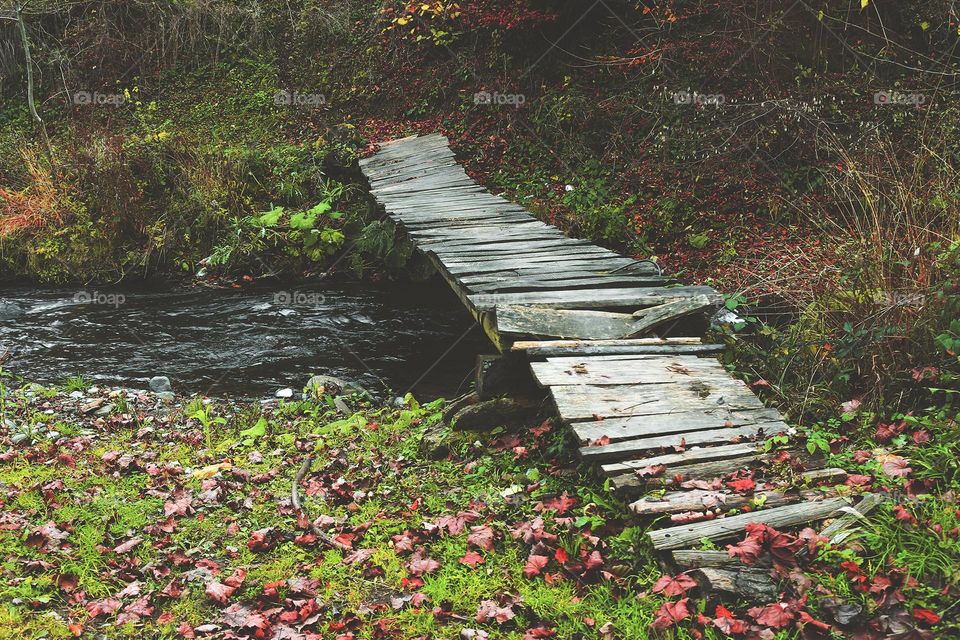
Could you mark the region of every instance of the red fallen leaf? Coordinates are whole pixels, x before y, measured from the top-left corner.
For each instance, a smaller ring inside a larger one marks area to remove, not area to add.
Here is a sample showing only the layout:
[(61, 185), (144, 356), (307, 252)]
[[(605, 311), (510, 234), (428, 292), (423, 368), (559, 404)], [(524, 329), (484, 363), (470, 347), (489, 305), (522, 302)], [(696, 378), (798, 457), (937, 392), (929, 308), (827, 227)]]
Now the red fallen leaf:
[(904, 477), (908, 475), (912, 472), (912, 468), (908, 464), (907, 460), (899, 456), (893, 455), (887, 455), (882, 457), (881, 467), (885, 474), (891, 477)]
[(569, 496), (567, 491), (565, 491), (560, 495), (544, 502), (543, 505), (545, 509), (555, 510), (558, 515), (563, 515), (566, 511), (577, 503), (577, 499)]
[(374, 553), (374, 549), (359, 549), (351, 552), (342, 559), (342, 563), (346, 565), (364, 564)]
[(880, 443), (887, 443), (906, 429), (906, 422), (902, 420), (895, 423), (879, 423), (874, 437), (875, 440)]
[(767, 544), (768, 544), (770, 553), (774, 561), (780, 565), (793, 566), (797, 563), (796, 554), (804, 544), (804, 541), (790, 534), (771, 531)]
[(143, 542), (143, 538), (134, 538), (130, 540), (115, 547), (113, 551), (118, 554), (122, 554), (126, 553), (134, 548)]
[(272, 528), (265, 528), (253, 532), (247, 544), (249, 550), (256, 552), (261, 552), (270, 550), (274, 545), (270, 539), (272, 531)]
[(853, 474), (849, 474), (846, 479), (845, 484), (852, 487), (863, 486), (867, 486), (872, 482), (873, 478), (869, 475)]
[(717, 604), (715, 612), (715, 617), (710, 621), (712, 625), (723, 633), (730, 635), (736, 635), (744, 633), (747, 629), (747, 622), (737, 619), (733, 613), (727, 609), (721, 604)]
[(865, 450), (858, 450), (854, 452), (853, 459), (855, 463), (861, 464), (872, 458), (872, 452)]
[(227, 604), (229, 598), (236, 590), (236, 588), (226, 585), (218, 581), (214, 580), (206, 584), (205, 590), (205, 594), (213, 600), (221, 604)]
[(669, 597), (684, 595), (689, 589), (697, 587), (697, 583), (691, 578), (685, 574), (680, 574), (676, 576), (662, 575), (654, 585), (651, 590), (655, 593), (662, 593)]
[(756, 607), (749, 609), (747, 613), (760, 625), (766, 626), (776, 629), (784, 628), (792, 622), (795, 616), (788, 603), (784, 602), (770, 603), (764, 607)]
[(408, 530), (400, 534), (392, 536), (392, 539), (396, 553), (401, 555), (413, 552), (415, 543), (417, 542), (417, 538)]
[(118, 617), (117, 624), (123, 624), (121, 618), (125, 613), (133, 622), (142, 617), (149, 617), (153, 615), (154, 607), (150, 605), (150, 595), (139, 598), (125, 607), (120, 617)]
[(182, 622), (177, 629), (178, 634), (183, 638), (192, 639), (196, 638), (196, 635), (192, 627), (186, 622)]
[(491, 620), (495, 620), (501, 624), (516, 617), (511, 604), (502, 606), (494, 600), (482, 600), (478, 608), (475, 618), (478, 623), (485, 623)]
[(97, 617), (103, 615), (108, 615), (113, 613), (122, 605), (121, 601), (115, 598), (105, 598), (107, 599), (86, 603), (86, 609), (90, 617)]
[(750, 386), (757, 387), (765, 387), (769, 388), (771, 385), (767, 380), (763, 379), (759, 379), (749, 384)]
[(640, 478), (651, 477), (656, 477), (662, 475), (666, 470), (666, 466), (662, 464), (657, 465), (651, 465), (635, 470), (634, 474)]
[(295, 537), (293, 540), (293, 544), (300, 546), (309, 546), (313, 544), (317, 541), (317, 536), (312, 533), (307, 533)]
[(479, 564), (483, 564), (485, 562), (482, 556), (478, 553), (474, 551), (469, 551), (457, 561), (462, 564), (474, 568)]
[(464, 529), (467, 523), (472, 522), (480, 518), (480, 514), (474, 511), (463, 511), (454, 516), (441, 516), (437, 521), (437, 525), (441, 528), (445, 528), (449, 534), (455, 536), (460, 534)]
[(712, 516), (712, 512), (706, 512), (688, 511), (671, 515), (671, 522), (683, 524), (700, 521), (707, 518), (708, 514)]
[(739, 493), (745, 493), (754, 491), (756, 487), (756, 482), (751, 478), (743, 478), (741, 479), (733, 480), (726, 483), (730, 489)]
[(407, 564), (407, 569), (410, 574), (414, 576), (418, 576), (436, 571), (440, 566), (440, 562), (428, 557), (423, 557), (418, 550)]
[(567, 563), (569, 559), (569, 555), (563, 547), (558, 547), (555, 552), (554, 556), (557, 562), (563, 564)]
[(221, 604), (226, 604), (229, 598), (241, 585), (245, 579), (246, 573), (245, 569), (236, 568), (232, 574), (221, 582), (213, 580), (206, 585), (205, 592), (208, 597)]
[(61, 574), (55, 579), (58, 585), (65, 593), (72, 593), (76, 588), (78, 584), (78, 578), (76, 575), (67, 573), (68, 574)]
[(895, 516), (898, 521), (910, 522), (914, 521), (914, 516), (902, 505), (895, 505), (893, 508), (893, 512)]
[(610, 444), (610, 439), (608, 435), (604, 435), (589, 442), (588, 447), (595, 447), (606, 446)]
[(807, 611), (801, 610), (799, 613), (799, 617), (798, 624), (802, 626), (810, 625), (822, 632), (827, 632), (832, 628), (830, 624), (813, 618)]
[(929, 443), (931, 439), (931, 437), (928, 431), (924, 429), (921, 429), (913, 433), (912, 438), (913, 442), (918, 445)]
[(556, 631), (542, 627), (538, 627), (527, 630), (523, 636), (523, 640), (539, 640), (545, 638), (551, 638), (556, 635)]
[(937, 624), (940, 620), (940, 616), (931, 610), (923, 608), (913, 607), (912, 614), (914, 618), (931, 626)]
[(528, 558), (523, 571), (524, 577), (529, 578), (539, 575), (548, 563), (550, 557), (541, 555), (531, 554)]
[(468, 536), (467, 541), (468, 545), (475, 546), (486, 551), (494, 551), (494, 532), (489, 526), (483, 525), (481, 526), (475, 526), (471, 527), (471, 532)]
[(689, 617), (690, 615), (687, 605), (689, 598), (684, 598), (675, 602), (665, 602), (655, 614), (655, 618), (652, 624), (653, 629), (664, 630)]
[(83, 633), (83, 625), (76, 623), (70, 623), (67, 628), (74, 637), (81, 637)]
[(604, 566), (604, 561), (599, 551), (594, 550), (584, 559), (584, 566), (586, 571), (587, 571)]
[(192, 496), (188, 494), (184, 495), (181, 495), (173, 500), (166, 501), (164, 505), (164, 515), (169, 517), (174, 516), (184, 516), (193, 512), (192, 505)]
[(59, 541), (66, 539), (70, 535), (65, 531), (59, 529), (53, 521), (49, 522), (41, 526), (34, 528), (27, 537), (24, 544), (27, 546), (38, 548), (45, 547), (52, 549), (59, 547)]
[(530, 433), (536, 437), (540, 437), (551, 431), (552, 427), (552, 419), (547, 419), (542, 423), (538, 426), (530, 429)]
[(760, 540), (753, 536), (747, 535), (745, 539), (736, 545), (727, 545), (727, 549), (728, 553), (731, 558), (739, 558), (744, 564), (751, 564), (758, 559), (762, 551), (762, 546)]

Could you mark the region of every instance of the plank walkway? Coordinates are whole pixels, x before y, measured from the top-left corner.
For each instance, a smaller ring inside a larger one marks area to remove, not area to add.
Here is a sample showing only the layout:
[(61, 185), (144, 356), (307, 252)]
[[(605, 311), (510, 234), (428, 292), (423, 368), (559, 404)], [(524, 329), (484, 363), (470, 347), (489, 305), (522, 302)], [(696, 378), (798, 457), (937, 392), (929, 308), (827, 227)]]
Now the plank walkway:
[[(571, 239), (504, 198), (488, 193), (464, 172), (443, 136), (431, 135), (386, 142), (377, 154), (359, 162), (376, 200), (434, 265), (499, 350), (526, 358), (536, 382), (550, 391), (560, 417), (578, 436), (582, 460), (596, 463), (615, 491), (636, 498), (660, 478), (712, 480), (742, 469), (769, 467), (774, 461), (756, 443), (788, 429), (778, 411), (765, 407), (744, 383), (732, 377), (715, 358), (701, 356), (721, 350), (719, 345), (703, 344), (699, 336), (707, 315), (720, 306), (723, 297), (710, 287), (677, 285), (650, 262), (633, 260), (578, 239)], [(719, 507), (740, 508), (753, 500), (724, 488), (669, 491), (655, 500), (639, 498), (630, 505), (639, 516), (699, 512), (701, 521), (654, 529), (648, 534), (655, 549), (669, 551), (698, 546), (703, 538), (717, 543), (741, 537), (747, 522), (763, 522), (782, 527), (795, 526), (849, 512), (850, 501), (821, 486), (845, 477), (843, 470), (823, 469), (821, 462), (801, 452), (793, 455), (803, 466), (803, 491), (757, 486), (770, 509), (713, 519)]]

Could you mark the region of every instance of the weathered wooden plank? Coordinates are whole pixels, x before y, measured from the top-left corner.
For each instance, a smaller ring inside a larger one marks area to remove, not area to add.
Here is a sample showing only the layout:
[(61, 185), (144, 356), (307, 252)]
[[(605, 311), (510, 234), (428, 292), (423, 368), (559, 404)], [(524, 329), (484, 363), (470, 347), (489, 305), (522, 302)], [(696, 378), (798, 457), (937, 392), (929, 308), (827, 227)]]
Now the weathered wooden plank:
[(604, 474), (611, 476), (622, 474), (632, 474), (637, 470), (650, 466), (664, 465), (669, 473), (675, 467), (698, 463), (719, 461), (756, 455), (760, 453), (756, 444), (750, 443), (742, 443), (729, 445), (706, 447), (692, 447), (682, 452), (669, 453), (643, 459), (604, 464), (602, 468)]
[(702, 355), (718, 353), (724, 350), (725, 346), (721, 344), (632, 344), (626, 339), (616, 341), (582, 341), (577, 345), (571, 345), (549, 346), (549, 342), (527, 341), (513, 343), (510, 348), (515, 351), (525, 351), (531, 358), (539, 358), (570, 355), (577, 356), (612, 355)]
[(632, 439), (603, 446), (588, 446), (580, 449), (581, 458), (589, 462), (600, 462), (638, 457), (649, 451), (679, 446), (713, 444), (736, 442), (746, 439), (762, 438), (785, 431), (789, 428), (784, 422), (770, 422), (772, 423), (753, 424), (716, 430), (698, 431), (662, 436)]
[[(456, 264), (444, 264), (445, 269), (454, 276), (473, 275), (515, 269), (521, 272), (543, 264), (543, 270), (552, 268), (554, 272), (591, 270), (598, 273), (608, 273), (619, 265), (620, 261), (604, 258), (597, 258), (574, 256), (563, 256), (544, 261), (517, 259)], [(475, 297), (484, 297), (479, 306), (475, 305), (479, 310), (494, 311), (497, 304), (524, 304), (522, 296), (547, 294), (572, 298), (578, 291), (585, 300), (596, 299), (603, 303), (600, 293), (588, 290), (573, 291), (494, 294), (476, 294), (470, 297), (470, 302)], [(614, 305), (595, 305), (582, 301), (568, 303), (574, 308), (590, 308), (596, 306), (616, 306)], [(548, 308), (566, 308), (559, 300), (557, 304), (539, 305)], [(645, 289), (638, 288), (634, 291), (659, 290), (653, 287)], [(597, 291), (610, 291), (615, 289), (605, 289)]]
[(603, 276), (598, 276), (590, 280), (583, 278), (571, 278), (565, 287), (561, 280), (553, 280), (525, 279), (509, 281), (498, 281), (476, 284), (465, 284), (472, 293), (503, 293), (550, 290), (583, 289), (594, 289), (620, 287), (631, 284), (639, 286), (661, 286), (669, 283), (659, 279), (652, 279), (646, 282), (639, 280), (628, 281), (616, 279), (605, 281)]
[[(701, 295), (705, 295), (719, 303), (721, 296), (709, 287), (697, 286), (681, 286), (683, 287), (605, 289), (594, 291), (542, 292), (495, 294), (478, 294), (469, 296), (469, 300), (477, 309), (490, 310), (499, 305), (510, 305), (523, 304), (555, 308), (592, 308), (639, 307), (656, 305)], [(633, 262), (625, 258), (624, 266)]]
[[(678, 549), (672, 552), (673, 563), (682, 569), (690, 569), (702, 567), (707, 568), (738, 568), (746, 566), (739, 558), (730, 556), (727, 551), (699, 550)], [(748, 566), (762, 568), (769, 568), (772, 564), (769, 556), (762, 555), (754, 563)]]
[[(819, 497), (832, 497), (837, 494), (835, 489), (818, 489), (814, 488), (802, 489), (783, 489), (775, 486), (769, 487), (764, 483), (758, 483), (754, 491), (748, 494), (737, 493), (725, 488), (717, 490), (703, 490), (699, 489), (672, 491), (667, 492), (660, 496), (642, 498), (628, 505), (632, 512), (638, 515), (646, 516), (693, 511), (701, 511), (719, 509), (725, 510), (738, 509), (759, 499), (765, 507), (773, 507), (805, 500), (817, 499)], [(846, 472), (839, 468), (803, 472), (800, 477), (807, 481), (816, 480), (829, 471), (829, 477), (846, 477)]]
[[(679, 356), (672, 358), (661, 358), (645, 360), (630, 360), (611, 358), (606, 361), (599, 359), (559, 362), (552, 360), (530, 364), (535, 376), (543, 386), (557, 386), (582, 384), (597, 385), (648, 384), (671, 382), (686, 382), (696, 379), (707, 379), (716, 378), (729, 379), (730, 375), (718, 361), (711, 359), (701, 359), (694, 356)], [(611, 314), (615, 316), (622, 316), (627, 314)], [(498, 307), (498, 318), (500, 309), (505, 307)]]
[(778, 581), (774, 580), (769, 569), (742, 566), (734, 569), (709, 568), (709, 567), (695, 569), (690, 575), (697, 583), (701, 593), (710, 594), (727, 594), (756, 603), (765, 603), (776, 599), (781, 590)]
[(631, 315), (597, 311), (545, 309), (523, 306), (497, 306), (495, 315), (498, 331), (502, 334), (509, 334), (525, 336), (554, 336), (564, 338), (602, 339), (621, 337), (634, 320)]
[(829, 498), (819, 501), (811, 501), (764, 510), (697, 523), (686, 524), (673, 527), (649, 531), (648, 536), (656, 550), (673, 550), (700, 544), (701, 540), (706, 539), (715, 543), (741, 536), (746, 525), (752, 523), (762, 523), (777, 529), (795, 526), (830, 517), (849, 504), (845, 498)]
[(674, 321), (686, 316), (702, 312), (709, 309), (715, 309), (719, 303), (716, 299), (712, 299), (706, 295), (699, 295), (683, 300), (678, 300), (638, 311), (633, 314), (636, 319), (629, 331), (624, 337), (638, 336), (666, 323)]
[(581, 385), (552, 387), (552, 393), (561, 415), (568, 421), (590, 420), (597, 416), (607, 418), (718, 410), (762, 409), (765, 405), (741, 382), (732, 379), (721, 383), (714, 381), (707, 383), (694, 380), (689, 383), (656, 385), (655, 391), (652, 386), (612, 385), (597, 386)]
[[(755, 442), (737, 445), (751, 447), (751, 452), (736, 457), (710, 458), (704, 457), (700, 462), (675, 463), (665, 464), (667, 469), (662, 475), (655, 478), (641, 478), (633, 471), (626, 473), (611, 473), (608, 477), (611, 484), (618, 493), (630, 496), (639, 494), (641, 489), (652, 483), (662, 483), (666, 480), (672, 481), (676, 478), (685, 479), (710, 479), (723, 476), (740, 469), (758, 469), (770, 465), (772, 455), (761, 452)], [(805, 451), (793, 452), (793, 457), (802, 464), (804, 469), (815, 470), (825, 466), (825, 458), (810, 455)], [(642, 465), (636, 468), (641, 469), (657, 457), (627, 461), (623, 464)], [(729, 448), (731, 444), (720, 447), (706, 447), (696, 449), (705, 455), (713, 450)], [(605, 468), (614, 465), (604, 465)]]
[(694, 431), (715, 430), (774, 422), (780, 420), (780, 415), (775, 409), (761, 409), (733, 411), (722, 410), (709, 412), (693, 411), (626, 418), (613, 418), (573, 423), (577, 434), (582, 442), (592, 442), (605, 437), (609, 439), (611, 444), (634, 439), (659, 435), (680, 434)]

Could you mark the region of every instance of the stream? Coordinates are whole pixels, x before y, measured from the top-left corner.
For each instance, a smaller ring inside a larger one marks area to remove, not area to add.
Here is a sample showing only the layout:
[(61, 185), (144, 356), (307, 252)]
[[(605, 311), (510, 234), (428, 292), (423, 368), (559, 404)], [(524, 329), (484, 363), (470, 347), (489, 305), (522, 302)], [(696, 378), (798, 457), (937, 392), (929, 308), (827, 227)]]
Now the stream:
[(151, 376), (169, 376), (176, 392), (249, 398), (271, 396), (279, 389), (290, 387), (299, 392), (312, 374), (330, 375), (357, 382), (380, 397), (412, 391), (420, 400), (454, 396), (467, 390), (476, 354), (493, 351), (479, 327), (444, 283), (434, 279), (426, 283), (356, 283), (278, 288), (137, 290), (8, 288), (0, 292), (0, 353), (10, 350), (4, 369), (35, 383), (58, 384), (77, 374), (97, 384), (147, 388)]

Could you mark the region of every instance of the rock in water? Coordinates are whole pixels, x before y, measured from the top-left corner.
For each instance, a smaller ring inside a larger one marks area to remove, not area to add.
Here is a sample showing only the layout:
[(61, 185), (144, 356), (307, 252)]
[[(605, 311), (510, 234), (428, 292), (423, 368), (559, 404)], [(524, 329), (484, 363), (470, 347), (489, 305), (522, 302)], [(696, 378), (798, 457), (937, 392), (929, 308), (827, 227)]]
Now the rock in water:
[(156, 376), (150, 379), (149, 384), (150, 390), (155, 393), (168, 393), (172, 392), (172, 387), (170, 379), (165, 376)]
[(285, 388), (277, 391), (274, 395), (278, 398), (285, 399), (292, 398), (294, 394), (293, 389), (289, 388)]

